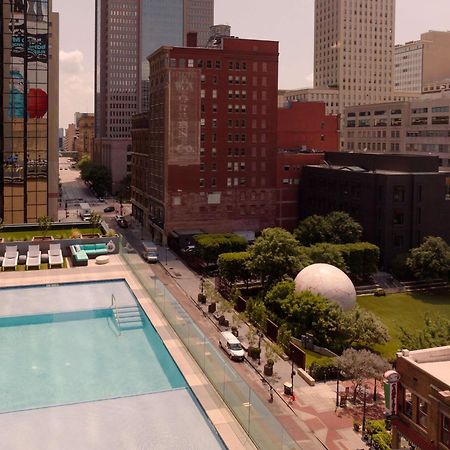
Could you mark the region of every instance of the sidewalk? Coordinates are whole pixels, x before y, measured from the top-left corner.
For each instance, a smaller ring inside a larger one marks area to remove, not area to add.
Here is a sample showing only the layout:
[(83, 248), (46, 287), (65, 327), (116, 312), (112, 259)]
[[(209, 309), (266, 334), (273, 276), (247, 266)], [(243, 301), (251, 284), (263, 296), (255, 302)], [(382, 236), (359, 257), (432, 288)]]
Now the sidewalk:
[[(359, 435), (353, 431), (353, 420), (341, 408), (336, 409), (336, 386), (335, 382), (325, 383), (319, 383), (311, 387), (304, 382), (298, 374), (294, 375), (294, 386), (295, 402), (290, 397), (284, 394), (284, 382), (291, 382), (292, 362), (279, 359), (275, 363), (273, 376), (269, 377), (263, 377), (263, 368), (265, 361), (264, 337), (261, 342), (261, 364), (251, 361), (252, 369), (246, 364), (234, 364), (236, 369), (247, 381), (263, 400), (267, 400), (268, 407), (293, 438), (297, 440), (302, 449), (325, 448), (332, 450), (353, 450), (367, 448)], [(173, 281), (190, 299), (191, 305), (184, 303), (182, 297), (177, 297), (182, 305), (189, 308), (189, 312), (200, 328), (208, 330), (207, 335), (214, 342), (218, 340), (218, 333), (227, 329), (219, 326), (216, 320), (207, 311), (207, 305), (200, 306), (197, 302), (197, 296), (200, 291), (200, 277), (183, 264), (173, 252), (161, 246), (160, 251), (160, 267), (155, 267), (155, 273), (160, 271), (171, 277)], [(245, 345), (248, 326), (245, 322), (239, 326), (239, 338)], [(265, 378), (274, 387), (274, 402), (269, 404), (269, 385), (262, 380)], [(322, 445), (312, 438), (311, 431)], [(231, 326), (231, 315), (227, 314), (230, 321)], [(197, 315), (193, 317), (196, 309)]]

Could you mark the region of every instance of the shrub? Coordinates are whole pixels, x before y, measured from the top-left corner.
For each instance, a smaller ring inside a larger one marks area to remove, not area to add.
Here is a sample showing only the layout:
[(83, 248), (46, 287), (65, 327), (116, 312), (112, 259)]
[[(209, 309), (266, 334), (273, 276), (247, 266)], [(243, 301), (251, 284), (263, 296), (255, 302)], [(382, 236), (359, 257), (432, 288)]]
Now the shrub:
[(248, 350), (248, 356), (254, 360), (259, 359), (261, 353), (261, 349), (257, 347), (249, 347)]
[(81, 233), (77, 228), (76, 230), (75, 228), (71, 230), (71, 234), (70, 237), (74, 239), (77, 239), (81, 237)]
[(337, 370), (335, 363), (332, 359), (322, 359), (313, 362), (310, 367), (309, 370), (310, 375), (317, 381), (323, 381), (336, 378)]
[(222, 278), (223, 278), (229, 282), (232, 283), (239, 280), (246, 281), (252, 276), (247, 268), (247, 262), (249, 259), (249, 252), (235, 252), (233, 253), (222, 253), (218, 258), (219, 272)]
[(247, 241), (241, 236), (235, 234), (229, 233), (227, 234), (203, 234), (194, 236), (194, 240), (200, 257), (207, 263), (216, 263), (220, 254), (230, 252), (244, 252), (247, 246)]

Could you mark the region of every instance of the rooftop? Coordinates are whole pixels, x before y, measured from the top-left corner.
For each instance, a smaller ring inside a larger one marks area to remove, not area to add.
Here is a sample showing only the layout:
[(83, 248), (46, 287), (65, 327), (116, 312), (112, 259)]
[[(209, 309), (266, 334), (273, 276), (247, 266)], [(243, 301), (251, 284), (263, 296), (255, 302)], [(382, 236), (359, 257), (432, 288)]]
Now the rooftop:
[(448, 346), (411, 351), (403, 351), (401, 357), (405, 358), (412, 364), (417, 366), (421, 369), (450, 387), (450, 345)]

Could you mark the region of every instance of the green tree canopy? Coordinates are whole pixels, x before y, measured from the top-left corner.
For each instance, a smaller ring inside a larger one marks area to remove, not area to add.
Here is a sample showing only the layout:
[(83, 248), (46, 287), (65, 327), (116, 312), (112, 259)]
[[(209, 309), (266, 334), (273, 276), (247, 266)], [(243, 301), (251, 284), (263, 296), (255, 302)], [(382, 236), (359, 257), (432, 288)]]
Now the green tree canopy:
[(311, 263), (310, 260), (291, 233), (281, 228), (268, 228), (263, 231), (261, 236), (256, 239), (253, 245), (249, 247), (250, 259), (248, 263), (249, 269), (255, 274), (259, 276), (266, 290), (282, 279), (286, 275), (294, 277), (302, 269)]
[(425, 319), (425, 325), (423, 329), (410, 331), (403, 328), (401, 328), (401, 334), (400, 339), (402, 347), (412, 350), (436, 347), (449, 345), (450, 341), (450, 322), (448, 319), (441, 317), (430, 318), (428, 315)]
[(342, 244), (359, 242), (362, 236), (362, 226), (354, 220), (348, 213), (341, 211), (334, 211), (327, 215), (326, 218), (330, 234), (330, 242), (338, 244)]
[(448, 277), (450, 269), (450, 248), (446, 242), (440, 237), (428, 236), (420, 246), (411, 250), (406, 262), (407, 266), (412, 272), (416, 278), (426, 279), (430, 279), (442, 277)]
[(318, 243), (327, 242), (329, 235), (328, 224), (324, 216), (313, 215), (306, 218), (300, 222), (298, 226), (294, 231), (294, 235), (297, 240), (303, 245), (308, 246)]
[(356, 307), (345, 313), (345, 324), (347, 325), (347, 329), (346, 333), (348, 337), (347, 346), (364, 347), (370, 347), (376, 344), (385, 344), (389, 339), (389, 334), (386, 327), (376, 315), (369, 311)]
[(309, 257), (313, 263), (324, 263), (332, 265), (340, 269), (345, 272), (349, 272), (347, 266), (340, 250), (335, 245), (326, 243), (319, 243), (307, 248), (307, 253)]

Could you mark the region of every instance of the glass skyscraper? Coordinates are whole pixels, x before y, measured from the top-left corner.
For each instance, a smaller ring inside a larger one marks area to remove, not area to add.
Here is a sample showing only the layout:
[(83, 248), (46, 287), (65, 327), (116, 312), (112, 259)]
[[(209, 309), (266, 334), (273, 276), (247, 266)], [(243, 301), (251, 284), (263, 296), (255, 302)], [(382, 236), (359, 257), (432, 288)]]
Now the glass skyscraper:
[(147, 57), (163, 45), (181, 46), (186, 43), (187, 32), (197, 32), (199, 45), (206, 44), (209, 28), (213, 24), (214, 0), (206, 0), (199, 2), (192, 0), (96, 0), (96, 72), (95, 93), (96, 141), (94, 153), (94, 161), (109, 168), (111, 172), (113, 183), (113, 192), (117, 190), (121, 181), (130, 173), (131, 165), (131, 117), (138, 112), (148, 110), (148, 85), (149, 71)]
[[(2, 35), (3, 51), (2, 56), (3, 78), (1, 130), (2, 142), (0, 153), (2, 160), (2, 168), (0, 178), (0, 216), (4, 223), (30, 223), (37, 222), (39, 217), (48, 216), (57, 219), (58, 176), (57, 172), (58, 82), (58, 57), (57, 52), (58, 16), (51, 12), (51, 2), (47, 0), (2, 0)], [(56, 55), (50, 54), (52, 48)], [(53, 82), (53, 88), (48, 86)]]

